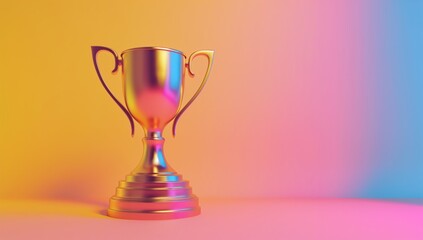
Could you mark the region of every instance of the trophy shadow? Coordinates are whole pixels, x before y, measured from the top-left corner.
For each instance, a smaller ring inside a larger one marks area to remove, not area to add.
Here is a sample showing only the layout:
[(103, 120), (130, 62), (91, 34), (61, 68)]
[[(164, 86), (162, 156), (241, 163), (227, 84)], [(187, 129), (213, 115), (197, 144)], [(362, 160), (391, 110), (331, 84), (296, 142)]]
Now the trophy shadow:
[(54, 217), (60, 219), (72, 217), (73, 218), (100, 219), (108, 219), (107, 210), (108, 206), (107, 203), (103, 202), (75, 199), (44, 197), (33, 197), (29, 198), (16, 198), (0, 199), (0, 218), (9, 216), (1, 213), (15, 214), (17, 216), (25, 215), (26, 216), (41, 216), (39, 215)]
[[(74, 182), (67, 184), (62, 180), (61, 187), (57, 189), (50, 185), (49, 191), (43, 192), (38, 195), (39, 196), (34, 196), (34, 200), (40, 200), (36, 202), (38, 202), (43, 206), (47, 208), (51, 204), (53, 211), (60, 215), (62, 214), (69, 215), (77, 215), (82, 217), (97, 218), (104, 218), (108, 217), (107, 213), (108, 205), (108, 199), (105, 198), (105, 201), (90, 197), (88, 193), (84, 191), (77, 191), (75, 189), (81, 190), (73, 185), (79, 185)], [(73, 188), (75, 191), (69, 191)]]
[(107, 207), (103, 207), (105, 208), (102, 208), (96, 211), (96, 213), (100, 215), (105, 217), (109, 217), (107, 213)]

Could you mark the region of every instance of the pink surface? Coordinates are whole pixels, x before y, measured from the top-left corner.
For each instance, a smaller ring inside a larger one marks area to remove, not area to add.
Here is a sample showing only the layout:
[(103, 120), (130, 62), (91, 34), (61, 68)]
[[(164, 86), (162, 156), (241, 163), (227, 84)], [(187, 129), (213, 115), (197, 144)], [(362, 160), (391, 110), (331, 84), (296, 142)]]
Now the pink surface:
[(203, 201), (203, 214), (197, 217), (177, 220), (157, 221), (137, 221), (113, 219), (102, 215), (102, 208), (97, 204), (86, 204), (66, 202), (22, 201), (0, 201), (0, 239), (297, 239), (340, 239), (344, 240), (353, 239), (402, 239), (423, 239), (423, 205), (419, 203), (413, 203), (367, 200), (343, 199), (281, 199), (279, 200), (227, 200), (223, 201), (215, 200)]

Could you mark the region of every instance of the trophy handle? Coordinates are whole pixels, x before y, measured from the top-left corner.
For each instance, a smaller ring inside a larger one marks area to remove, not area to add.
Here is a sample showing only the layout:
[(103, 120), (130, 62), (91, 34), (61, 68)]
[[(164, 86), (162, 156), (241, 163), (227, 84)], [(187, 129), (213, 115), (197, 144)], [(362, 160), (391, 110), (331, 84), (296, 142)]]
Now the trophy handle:
[(186, 65), (188, 69), (188, 72), (191, 77), (194, 77), (194, 74), (191, 69), (191, 64), (194, 58), (195, 58), (202, 55), (207, 57), (208, 61), (208, 66), (204, 77), (201, 84), (196, 92), (193, 96), (187, 103), (176, 115), (173, 124), (172, 132), (174, 137), (175, 137), (176, 133), (176, 126), (178, 121), (181, 116), (197, 97), (200, 93), (204, 87), (209, 76), (213, 61), (214, 55), (214, 51), (210, 50), (200, 50), (191, 54), (189, 58), (188, 62)]
[(112, 49), (106, 47), (100, 46), (91, 46), (93, 60), (96, 72), (103, 86), (107, 92), (110, 96), (116, 103), (126, 115), (130, 122), (131, 127), (131, 131), (132, 137), (134, 134), (134, 122), (129, 112), (123, 105), (112, 93), (107, 86), (102, 77), (97, 64), (97, 60), (96, 57), (98, 52), (104, 50), (109, 52), (114, 56), (115, 60), (115, 66), (113, 70), (112, 69), (112, 73), (116, 73), (118, 69), (119, 65), (121, 65), (122, 64), (117, 55)]

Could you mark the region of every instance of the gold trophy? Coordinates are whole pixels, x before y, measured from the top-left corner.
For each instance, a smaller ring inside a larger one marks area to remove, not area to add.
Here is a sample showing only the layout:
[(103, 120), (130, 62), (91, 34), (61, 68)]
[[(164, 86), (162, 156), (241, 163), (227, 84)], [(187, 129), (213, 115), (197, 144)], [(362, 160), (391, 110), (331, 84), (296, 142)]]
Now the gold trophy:
[[(143, 141), (144, 150), (142, 159), (138, 166), (124, 180), (120, 181), (115, 194), (110, 200), (108, 215), (112, 217), (126, 219), (171, 219), (189, 217), (201, 214), (197, 196), (193, 195), (189, 183), (173, 170), (166, 161), (163, 150), (164, 139), (162, 135), (163, 130), (168, 123), (174, 119), (172, 131), (174, 137), (178, 120), (199, 94), (205, 85), (211, 69), (214, 51), (208, 50), (195, 51), (188, 59), (181, 51), (168, 48), (158, 47), (146, 47), (134, 48), (123, 51), (120, 59), (114, 51), (106, 47), (98, 46), (92, 46), (92, 55), (96, 71), (103, 86), (108, 93), (130, 120), (132, 136), (134, 132), (134, 119), (143, 127), (145, 134)], [(100, 73), (97, 63), (96, 56), (99, 51), (108, 51), (114, 56), (115, 66), (111, 73), (117, 72), (120, 65), (122, 67), (123, 89), (126, 107), (115, 97), (106, 85)], [(198, 56), (205, 56), (208, 60), (208, 66), (202, 82), (199, 88), (185, 106), (181, 108), (185, 71), (192, 77), (191, 62)]]

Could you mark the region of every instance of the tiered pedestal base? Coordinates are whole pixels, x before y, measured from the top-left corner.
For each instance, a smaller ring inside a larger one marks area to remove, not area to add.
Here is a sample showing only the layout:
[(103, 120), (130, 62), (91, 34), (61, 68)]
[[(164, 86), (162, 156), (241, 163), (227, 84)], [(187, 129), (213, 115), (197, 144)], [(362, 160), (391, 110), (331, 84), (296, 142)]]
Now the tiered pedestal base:
[(162, 172), (158, 173), (139, 173), (127, 176), (125, 181), (121, 181), (116, 190), (116, 194), (110, 199), (110, 203), (108, 211), (108, 215), (115, 218), (128, 219), (139, 219), (150, 220), (173, 219), (191, 217), (200, 214), (200, 208), (198, 203), (198, 199), (192, 192), (188, 182), (183, 180), (181, 176), (173, 172)]

